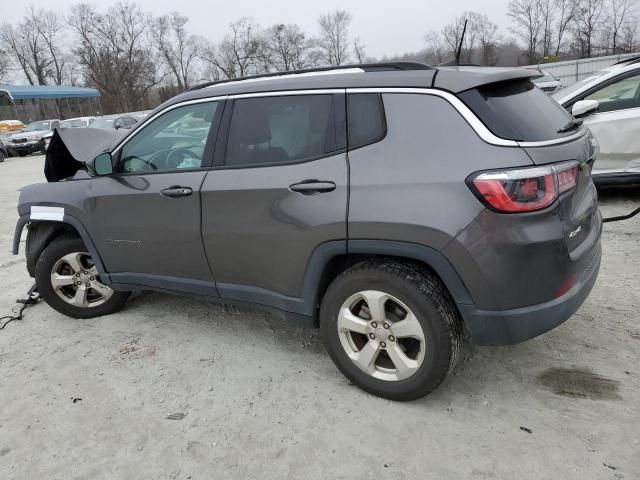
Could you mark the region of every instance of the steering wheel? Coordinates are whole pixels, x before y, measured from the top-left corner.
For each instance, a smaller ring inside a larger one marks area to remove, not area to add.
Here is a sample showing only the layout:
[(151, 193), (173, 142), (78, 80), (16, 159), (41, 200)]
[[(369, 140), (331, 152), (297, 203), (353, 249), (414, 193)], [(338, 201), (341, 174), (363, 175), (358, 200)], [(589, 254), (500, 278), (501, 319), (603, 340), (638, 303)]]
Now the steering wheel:
[[(133, 161), (140, 162), (144, 164), (146, 168), (144, 169), (147, 170), (154, 171), (159, 169), (152, 161), (154, 159), (148, 160), (140, 157), (134, 156), (130, 156), (125, 159), (121, 163), (126, 166), (128, 162)], [(124, 172), (135, 172), (144, 171), (136, 168), (130, 169), (123, 167)]]
[(186, 148), (178, 148), (169, 152), (166, 158), (165, 163), (167, 169), (173, 169), (177, 168), (183, 161), (189, 158), (193, 158), (197, 160), (202, 160), (195, 153), (190, 150)]

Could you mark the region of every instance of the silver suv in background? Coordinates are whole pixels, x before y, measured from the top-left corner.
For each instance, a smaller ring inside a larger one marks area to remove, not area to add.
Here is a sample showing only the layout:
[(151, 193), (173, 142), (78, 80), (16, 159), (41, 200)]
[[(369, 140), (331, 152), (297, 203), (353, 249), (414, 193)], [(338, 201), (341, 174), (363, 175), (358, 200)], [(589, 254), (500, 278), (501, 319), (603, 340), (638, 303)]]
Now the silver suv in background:
[(552, 97), (576, 117), (582, 119), (593, 133), (600, 147), (600, 153), (593, 169), (593, 177), (596, 184), (606, 185), (617, 184), (640, 184), (640, 56), (615, 64), (555, 93)]
[(23, 156), (37, 152), (46, 153), (46, 148), (45, 135), (52, 133), (54, 129), (60, 127), (60, 120), (47, 120), (32, 122), (26, 128), (20, 132), (9, 135), (5, 143), (7, 149), (10, 155), (15, 156)]
[(258, 306), (299, 324), (320, 327), (328, 353), (340, 370), (354, 383), (377, 396), (408, 401), (436, 389), (456, 363), (465, 330), (478, 345), (516, 344), (556, 327), (576, 312), (591, 290), (599, 272), (601, 221), (590, 171), (598, 150), (589, 132), (529, 80), (536, 73), (525, 69), (454, 67), (433, 68), (423, 64), (397, 63), (300, 72), (215, 83), (195, 88), (164, 103), (124, 138), (116, 132), (68, 129), (54, 136), (44, 170), (49, 182), (21, 189), (13, 251), (17, 254), (22, 230), (27, 223), (26, 265), (43, 297), (52, 308), (72, 317), (85, 318), (109, 314), (122, 308), (132, 290), (151, 289)]
[(562, 83), (550, 73), (543, 70), (539, 70), (542, 76), (537, 78), (532, 79), (532, 82), (547, 94), (552, 94), (556, 92), (562, 88)]

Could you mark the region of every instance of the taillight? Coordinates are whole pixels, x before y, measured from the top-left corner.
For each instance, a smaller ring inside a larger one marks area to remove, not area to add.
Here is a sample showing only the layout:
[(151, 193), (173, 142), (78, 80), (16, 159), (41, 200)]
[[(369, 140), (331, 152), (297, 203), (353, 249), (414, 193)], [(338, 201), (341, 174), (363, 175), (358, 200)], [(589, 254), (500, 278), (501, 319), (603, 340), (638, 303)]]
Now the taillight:
[(570, 162), (569, 163), (561, 164), (554, 167), (557, 175), (558, 181), (559, 195), (575, 187), (577, 182), (578, 170), (578, 164), (574, 162)]
[(575, 187), (577, 182), (578, 168), (577, 162), (568, 162), (553, 166), (544, 166), (484, 172), (477, 175), (471, 179), (472, 188), (480, 199), (484, 201), (491, 209), (501, 212), (528, 212), (542, 209), (553, 203), (559, 195)]

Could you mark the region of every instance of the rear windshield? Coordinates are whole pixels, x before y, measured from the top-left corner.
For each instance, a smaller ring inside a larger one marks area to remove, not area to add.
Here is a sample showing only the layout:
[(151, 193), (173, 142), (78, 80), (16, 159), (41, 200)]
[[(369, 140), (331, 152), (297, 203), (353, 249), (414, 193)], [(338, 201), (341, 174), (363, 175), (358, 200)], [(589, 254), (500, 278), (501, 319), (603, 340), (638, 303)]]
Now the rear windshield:
[(535, 87), (531, 81), (525, 79), (493, 83), (462, 92), (458, 96), (480, 119), (496, 136), (506, 139), (521, 141), (541, 141), (555, 139), (568, 134), (557, 132), (571, 122), (572, 118), (561, 106), (541, 90)]

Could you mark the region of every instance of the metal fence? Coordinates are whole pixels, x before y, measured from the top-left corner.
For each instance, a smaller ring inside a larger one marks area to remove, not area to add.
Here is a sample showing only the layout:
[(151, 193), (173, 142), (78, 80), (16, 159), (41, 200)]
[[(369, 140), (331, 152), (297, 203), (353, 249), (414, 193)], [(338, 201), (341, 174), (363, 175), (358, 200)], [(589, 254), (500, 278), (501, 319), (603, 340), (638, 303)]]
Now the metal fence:
[(568, 86), (592, 74), (624, 59), (640, 56), (640, 52), (634, 53), (622, 54), (591, 58), (544, 64), (532, 65), (552, 74), (555, 77), (562, 82), (563, 86)]

